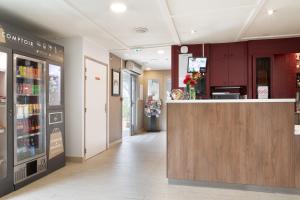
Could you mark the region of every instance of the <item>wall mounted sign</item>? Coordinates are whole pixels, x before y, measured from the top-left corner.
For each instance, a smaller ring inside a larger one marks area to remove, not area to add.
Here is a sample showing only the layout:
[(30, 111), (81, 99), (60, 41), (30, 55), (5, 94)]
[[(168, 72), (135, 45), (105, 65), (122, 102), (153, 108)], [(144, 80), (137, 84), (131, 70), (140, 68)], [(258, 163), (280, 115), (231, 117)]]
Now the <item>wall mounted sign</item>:
[(179, 78), (178, 76), (179, 83), (178, 81), (179, 87), (185, 87), (185, 84), (183, 82), (184, 79), (186, 74), (187, 74), (188, 60), (189, 57), (193, 57), (193, 54), (179, 54), (179, 69), (178, 74)]
[(30, 33), (23, 31), (17, 29), (0, 21), (0, 42), (3, 46), (14, 49), (15, 48), (25, 52), (39, 56), (42, 56), (58, 62), (62, 62), (63, 60), (64, 48), (51, 42), (45, 40), (37, 37), (33, 37)]
[(111, 84), (112, 92), (112, 96), (120, 96), (120, 72), (113, 69), (112, 70), (112, 84), (111, 82), (112, 86)]
[(54, 124), (63, 123), (63, 113), (61, 112), (51, 112), (53, 113), (49, 113), (49, 124)]
[(50, 143), (49, 156), (49, 160), (52, 159), (57, 156), (63, 153), (64, 153), (64, 147), (63, 142), (62, 133), (60, 128), (54, 128), (52, 131), (51, 135), (50, 133)]

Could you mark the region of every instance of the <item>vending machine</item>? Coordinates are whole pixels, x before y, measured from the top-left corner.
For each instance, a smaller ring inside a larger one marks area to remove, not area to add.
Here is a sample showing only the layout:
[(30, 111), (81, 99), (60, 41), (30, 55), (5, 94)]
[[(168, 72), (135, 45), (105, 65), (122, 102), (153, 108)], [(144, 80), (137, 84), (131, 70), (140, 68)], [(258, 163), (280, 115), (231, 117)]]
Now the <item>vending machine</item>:
[(0, 22), (0, 196), (19, 188), (65, 165), (64, 136), (64, 115), (63, 59), (64, 51), (63, 47), (36, 37)]

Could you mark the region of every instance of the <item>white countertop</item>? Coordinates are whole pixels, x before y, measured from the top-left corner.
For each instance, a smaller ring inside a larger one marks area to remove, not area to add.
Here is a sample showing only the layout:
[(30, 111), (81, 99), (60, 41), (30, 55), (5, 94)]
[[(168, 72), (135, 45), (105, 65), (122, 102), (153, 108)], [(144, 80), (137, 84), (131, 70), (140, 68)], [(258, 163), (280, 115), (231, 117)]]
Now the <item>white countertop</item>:
[(284, 102), (289, 103), (294, 103), (297, 101), (294, 99), (202, 99), (198, 100), (170, 100), (166, 102), (169, 103), (280, 103)]

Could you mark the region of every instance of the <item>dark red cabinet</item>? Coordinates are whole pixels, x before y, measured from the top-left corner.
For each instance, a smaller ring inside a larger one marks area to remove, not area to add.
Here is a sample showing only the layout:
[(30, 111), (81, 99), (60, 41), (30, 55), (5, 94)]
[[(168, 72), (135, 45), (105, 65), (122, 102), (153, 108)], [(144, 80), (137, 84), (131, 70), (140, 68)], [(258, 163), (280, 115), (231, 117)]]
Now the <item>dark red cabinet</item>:
[(226, 44), (215, 44), (217, 45), (212, 45), (211, 52), (211, 56), (210, 63), (211, 61), (210, 68), (210, 80), (211, 86), (226, 86), (228, 83), (228, 60), (227, 56), (228, 52), (228, 45)]
[(211, 45), (211, 54), (210, 77), (210, 82), (211, 86), (247, 86), (247, 42), (238, 42), (240, 43), (218, 44)]
[(229, 44), (229, 50), (228, 73), (229, 75), (228, 80), (229, 86), (246, 86), (247, 84), (247, 47), (246, 43), (231, 43), (233, 44)]
[(274, 65), (272, 69), (271, 86), (271, 97), (274, 98), (295, 98), (296, 94), (296, 59), (295, 54), (276, 54), (274, 57)]

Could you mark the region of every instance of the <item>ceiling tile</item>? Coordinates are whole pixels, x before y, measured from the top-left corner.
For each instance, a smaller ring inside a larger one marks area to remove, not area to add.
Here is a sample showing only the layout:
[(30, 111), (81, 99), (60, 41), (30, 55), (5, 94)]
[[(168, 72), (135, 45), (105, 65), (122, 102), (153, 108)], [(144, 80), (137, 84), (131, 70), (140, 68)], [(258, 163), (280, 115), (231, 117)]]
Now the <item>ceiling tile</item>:
[[(89, 2), (83, 4), (81, 0), (69, 0), (69, 2), (78, 8), (83, 14), (87, 16), (102, 27), (122, 41), (130, 47), (136, 47), (136, 46), (164, 44), (169, 43), (173, 43), (172, 38), (167, 26), (167, 23), (164, 19), (160, 9), (159, 8), (159, 0), (137, 0), (129, 0), (123, 1), (127, 6), (127, 10), (125, 13), (119, 14), (112, 13), (109, 8), (112, 1), (110, 0), (89, 0), (84, 2)], [(149, 29), (149, 32), (143, 34), (134, 32), (136, 27), (145, 27)]]
[[(300, 36), (300, 0), (269, 0), (264, 6), (260, 13), (258, 14), (253, 22), (244, 35), (243, 39), (248, 38), (275, 37), (291, 36), (295, 36), (296, 35)], [(270, 17), (267, 13), (268, 9), (274, 9), (275, 13)]]

